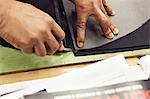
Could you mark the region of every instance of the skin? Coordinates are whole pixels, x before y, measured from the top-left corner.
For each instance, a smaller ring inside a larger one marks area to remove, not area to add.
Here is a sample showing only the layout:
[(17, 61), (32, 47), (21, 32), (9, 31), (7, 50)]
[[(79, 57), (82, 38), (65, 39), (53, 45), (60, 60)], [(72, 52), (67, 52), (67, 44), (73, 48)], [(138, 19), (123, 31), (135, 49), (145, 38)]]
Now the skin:
[(118, 34), (119, 32), (119, 30), (113, 25), (111, 21), (108, 17), (108, 15), (115, 15), (115, 13), (112, 9), (112, 8), (108, 6), (106, 0), (74, 0), (75, 6), (76, 4), (77, 20), (77, 43), (78, 47), (83, 47), (84, 45), (85, 36), (86, 24), (89, 16), (94, 16), (99, 23), (100, 27), (101, 27), (103, 32), (106, 37), (106, 38), (111, 39), (114, 37), (114, 34)]
[(65, 33), (64, 32), (58, 24), (54, 21), (52, 17), (47, 14), (36, 8), (31, 5), (23, 3), (18, 1), (12, 0), (8, 0), (8, 3), (2, 3), (2, 1), (6, 2), (6, 0), (0, 0), (1, 4), (5, 4), (6, 5), (1, 5), (0, 11), (1, 10), (6, 12), (1, 12), (0, 16), (1, 20), (0, 29), (0, 36), (15, 47), (21, 50), (22, 52), (27, 53), (34, 53), (39, 56), (44, 56), (47, 54), (54, 54), (55, 52), (59, 50), (63, 50), (63, 45), (62, 41), (65, 37)]
[[(14, 0), (0, 0), (0, 37), (4, 39), (9, 43), (15, 47), (19, 49), (24, 53), (33, 53), (39, 56), (51, 55), (58, 51), (62, 51), (64, 49), (63, 42), (64, 37), (65, 39), (65, 34), (61, 27), (56, 23), (52, 17), (40, 10), (31, 5)], [(114, 34), (118, 34), (118, 30), (111, 22), (108, 18), (107, 15), (114, 15), (115, 13), (110, 7), (106, 5), (106, 1), (104, 0), (75, 0), (74, 2), (76, 7), (77, 15), (77, 35), (78, 33), (77, 40), (77, 44), (80, 48), (84, 46), (86, 23), (89, 16), (94, 16), (98, 21), (106, 37), (110, 39), (113, 38)]]

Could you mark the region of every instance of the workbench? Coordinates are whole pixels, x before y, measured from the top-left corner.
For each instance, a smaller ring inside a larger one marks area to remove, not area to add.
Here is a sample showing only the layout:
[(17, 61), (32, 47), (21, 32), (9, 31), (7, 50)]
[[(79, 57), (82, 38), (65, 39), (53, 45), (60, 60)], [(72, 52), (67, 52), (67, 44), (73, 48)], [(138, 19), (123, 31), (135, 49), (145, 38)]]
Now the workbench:
[[(64, 74), (65, 73), (69, 72), (76, 69), (86, 66), (90, 64), (93, 64), (91, 63), (81, 63), (83, 64), (68, 65), (59, 67), (49, 68), (36, 70), (23, 72), (14, 73), (2, 74), (0, 76), (0, 85), (5, 84), (19, 82), (32, 80), (46, 78), (53, 77)], [(138, 59), (137, 57), (134, 57), (130, 58), (126, 58), (127, 61), (130, 66), (133, 66), (137, 64)]]

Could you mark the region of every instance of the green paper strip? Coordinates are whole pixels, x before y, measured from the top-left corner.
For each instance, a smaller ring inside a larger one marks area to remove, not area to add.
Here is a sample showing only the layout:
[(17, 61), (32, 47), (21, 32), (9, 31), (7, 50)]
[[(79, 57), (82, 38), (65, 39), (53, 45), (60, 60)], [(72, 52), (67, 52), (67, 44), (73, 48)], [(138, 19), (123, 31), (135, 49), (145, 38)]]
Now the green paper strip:
[(1, 46), (0, 47), (0, 74), (8, 73), (13, 72), (25, 71), (38, 69), (52, 67), (65, 65), (70, 64), (80, 63), (87, 62), (95, 61), (105, 59), (121, 53), (125, 55), (125, 57), (142, 56), (148, 54), (150, 54), (150, 49), (146, 49), (133, 51), (122, 52), (116, 53), (102, 54), (86, 56), (81, 56), (75, 57), (73, 53), (72, 52), (68, 52), (58, 53), (54, 55), (50, 56), (43, 57), (39, 57), (35, 55), (27, 55), (23, 54), (19, 51), (14, 49), (8, 48)]

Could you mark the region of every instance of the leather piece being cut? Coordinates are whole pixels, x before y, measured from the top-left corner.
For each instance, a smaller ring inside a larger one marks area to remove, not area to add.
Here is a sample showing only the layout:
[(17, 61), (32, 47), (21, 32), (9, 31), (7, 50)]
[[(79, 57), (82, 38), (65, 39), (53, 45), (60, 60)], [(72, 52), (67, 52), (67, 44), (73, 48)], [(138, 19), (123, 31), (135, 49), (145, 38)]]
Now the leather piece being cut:
[(142, 26), (138, 29), (131, 33), (126, 36), (123, 37), (119, 39), (107, 44), (100, 47), (90, 49), (82, 50), (83, 49), (76, 50), (76, 53), (74, 54), (82, 56), (83, 55), (89, 55), (98, 54), (111, 53), (118, 52), (131, 51), (143, 49), (149, 49), (150, 47), (150, 29), (149, 31), (150, 24), (150, 20), (148, 21)]

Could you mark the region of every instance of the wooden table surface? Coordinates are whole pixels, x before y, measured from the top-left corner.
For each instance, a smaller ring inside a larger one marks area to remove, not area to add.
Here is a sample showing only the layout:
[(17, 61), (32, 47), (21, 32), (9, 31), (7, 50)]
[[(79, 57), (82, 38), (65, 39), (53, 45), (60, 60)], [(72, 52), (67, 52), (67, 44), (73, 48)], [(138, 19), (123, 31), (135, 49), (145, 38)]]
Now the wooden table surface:
[[(0, 75), (0, 85), (5, 84), (18, 82), (32, 80), (44, 78), (52, 77), (60, 75), (71, 71), (75, 69), (83, 67), (88, 65), (92, 63), (85, 63), (83, 64), (69, 65), (61, 67), (52, 68), (44, 69), (37, 70), (25, 72), (21, 72), (17, 73), (6, 74)], [(134, 58), (128, 58), (126, 59), (129, 65), (132, 66), (137, 64), (138, 57), (137, 59), (137, 57), (132, 57)]]

